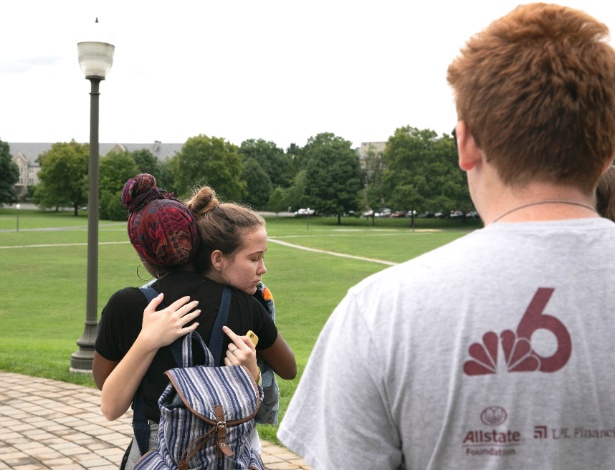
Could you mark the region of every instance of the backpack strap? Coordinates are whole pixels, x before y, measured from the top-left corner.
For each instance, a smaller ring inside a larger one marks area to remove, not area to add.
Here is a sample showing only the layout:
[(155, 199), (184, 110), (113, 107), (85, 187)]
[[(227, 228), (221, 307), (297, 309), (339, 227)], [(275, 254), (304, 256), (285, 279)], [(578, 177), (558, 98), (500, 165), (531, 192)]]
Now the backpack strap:
[[(224, 338), (222, 327), (226, 324), (228, 317), (232, 292), (228, 286), (224, 286), (220, 305), (212, 333), (209, 345), (209, 349), (214, 359), (214, 365), (217, 366), (221, 365), (222, 349)], [(178, 367), (184, 367), (182, 349), (182, 342), (183, 338), (179, 338), (171, 344), (170, 347)]]
[(221, 365), (222, 350), (224, 335), (221, 327), (225, 326), (227, 321), (230, 307), (231, 295), (231, 290), (227, 285), (223, 289), (222, 297), (220, 306), (210, 341), (209, 348), (214, 358), (214, 365)]
[[(141, 382), (135, 394), (132, 405), (133, 409), (133, 417), (132, 424), (135, 437), (141, 455), (144, 455), (148, 451), (149, 443), (150, 426), (145, 413), (145, 407), (143, 395), (143, 386)], [(156, 297), (159, 293), (149, 283), (139, 288), (146, 298), (148, 303)]]

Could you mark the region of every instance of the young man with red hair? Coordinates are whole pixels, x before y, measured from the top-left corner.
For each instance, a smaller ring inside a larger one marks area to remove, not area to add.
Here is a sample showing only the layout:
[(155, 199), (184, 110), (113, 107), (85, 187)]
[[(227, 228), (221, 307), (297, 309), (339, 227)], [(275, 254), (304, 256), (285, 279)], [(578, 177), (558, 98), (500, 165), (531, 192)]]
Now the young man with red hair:
[(607, 43), (608, 27), (582, 12), (552, 4), (523, 4), (470, 39), (448, 70), (448, 81), (454, 91), (458, 120), (455, 130), (461, 169), (466, 172), (472, 199), (486, 227), (427, 254), (367, 278), (349, 291), (322, 330), (278, 433), (281, 441), (317, 469), (580, 469), (615, 469), (615, 355), (612, 348), (615, 335), (615, 264), (608, 258), (615, 244), (615, 224), (595, 213), (594, 196), (599, 177), (611, 164), (615, 150), (615, 50)]

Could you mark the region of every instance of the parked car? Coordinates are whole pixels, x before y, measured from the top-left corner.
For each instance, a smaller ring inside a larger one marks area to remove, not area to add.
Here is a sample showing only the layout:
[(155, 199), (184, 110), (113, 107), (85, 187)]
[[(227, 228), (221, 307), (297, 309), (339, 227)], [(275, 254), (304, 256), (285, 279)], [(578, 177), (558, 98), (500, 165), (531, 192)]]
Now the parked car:
[(315, 215), (315, 210), (307, 208), (300, 208), (302, 209), (298, 209), (294, 214), (295, 217), (302, 217)]
[(393, 212), (391, 215), (392, 218), (396, 218), (405, 217), (406, 215), (406, 211), (395, 211), (397, 212)]
[(375, 217), (384, 217), (382, 218), (390, 217), (391, 215), (391, 209), (387, 208), (383, 208), (381, 211), (374, 214)]
[(368, 210), (362, 213), (363, 218), (364, 217), (370, 217), (374, 216), (374, 211), (372, 210)]

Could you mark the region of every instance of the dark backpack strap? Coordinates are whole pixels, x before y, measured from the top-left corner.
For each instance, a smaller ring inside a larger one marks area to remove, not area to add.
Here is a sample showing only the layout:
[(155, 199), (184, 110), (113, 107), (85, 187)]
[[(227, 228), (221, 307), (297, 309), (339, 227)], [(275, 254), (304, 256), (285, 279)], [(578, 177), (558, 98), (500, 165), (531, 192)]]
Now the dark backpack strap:
[[(144, 455), (148, 451), (150, 428), (145, 412), (145, 407), (141, 382), (135, 394), (132, 405), (133, 411), (133, 417), (132, 424), (135, 437), (141, 455)], [(145, 296), (148, 303), (160, 294), (155, 289), (148, 284), (139, 288)]]
[(226, 324), (228, 317), (230, 307), (231, 295), (231, 289), (226, 285), (223, 290), (221, 302), (217, 317), (214, 326), (209, 346), (209, 348), (214, 358), (214, 364), (221, 365), (222, 350), (224, 335), (222, 329)]
[[(232, 291), (227, 285), (223, 289), (221, 302), (213, 329), (209, 345), (209, 349), (214, 358), (214, 364), (218, 367), (221, 363), (222, 351), (224, 336), (222, 328), (226, 324), (230, 308), (230, 304)], [(171, 344), (170, 347), (178, 367), (183, 367), (182, 346), (183, 338), (179, 338)]]

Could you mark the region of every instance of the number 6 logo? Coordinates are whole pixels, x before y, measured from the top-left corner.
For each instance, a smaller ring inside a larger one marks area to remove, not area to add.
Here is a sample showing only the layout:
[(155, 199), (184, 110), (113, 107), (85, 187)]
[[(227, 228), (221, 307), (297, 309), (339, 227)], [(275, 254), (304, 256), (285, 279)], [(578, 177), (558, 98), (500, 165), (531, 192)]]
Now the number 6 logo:
[[(530, 303), (517, 328), (516, 334), (510, 330), (503, 331), (499, 337), (501, 343), (508, 372), (528, 372), (533, 371), (554, 372), (562, 368), (569, 360), (572, 350), (572, 342), (569, 332), (560, 320), (550, 315), (543, 313), (554, 291), (554, 288), (539, 288)], [(483, 343), (473, 343), (468, 349), (471, 359), (465, 362), (463, 368), (467, 375), (497, 374), (498, 343), (498, 335), (494, 332), (487, 332), (483, 337)], [(533, 333), (541, 329), (547, 330), (555, 336), (557, 343), (557, 350), (549, 357), (542, 356), (535, 352), (531, 346), (531, 338)]]

